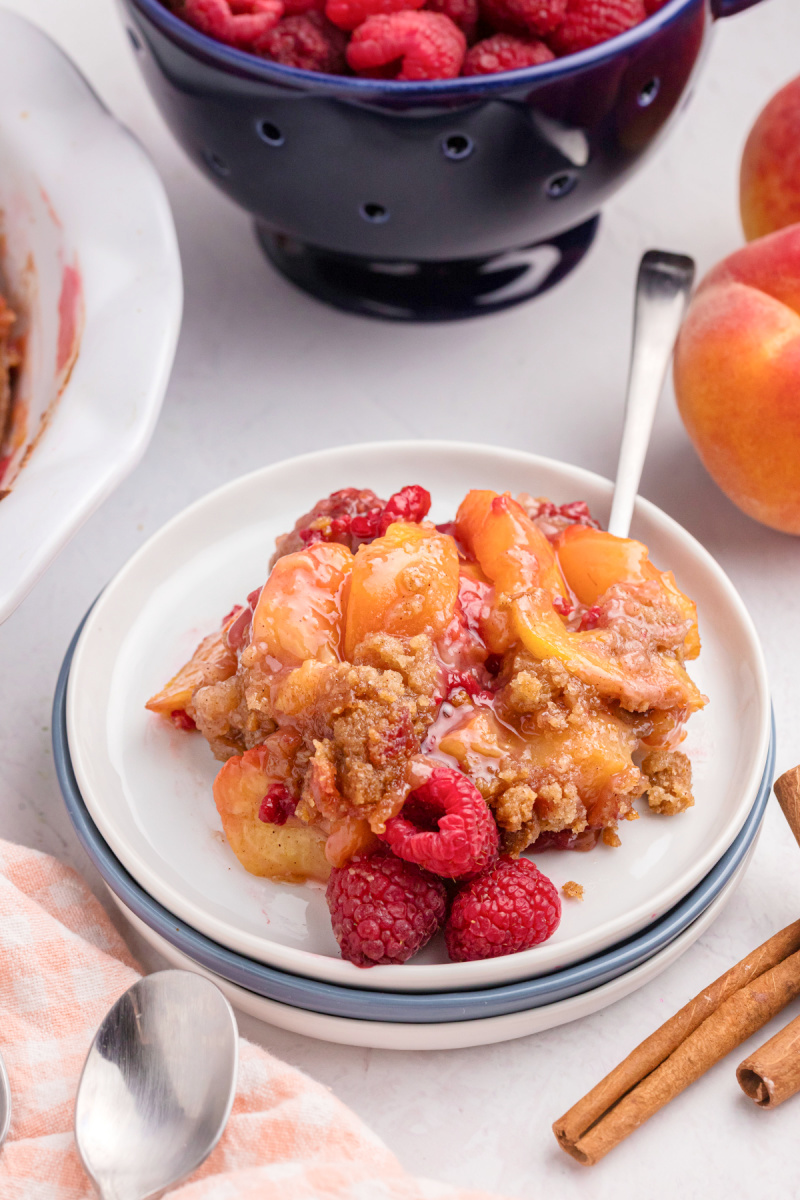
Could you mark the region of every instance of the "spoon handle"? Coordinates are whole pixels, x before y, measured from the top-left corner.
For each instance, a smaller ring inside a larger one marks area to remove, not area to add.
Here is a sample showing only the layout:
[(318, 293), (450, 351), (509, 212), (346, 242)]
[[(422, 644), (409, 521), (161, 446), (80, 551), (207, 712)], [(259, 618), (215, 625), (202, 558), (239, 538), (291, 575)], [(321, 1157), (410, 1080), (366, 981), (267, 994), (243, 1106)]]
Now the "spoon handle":
[(608, 532), (620, 537), (627, 537), (652, 429), (656, 409), (677, 335), (693, 284), (695, 265), (690, 257), (652, 249), (642, 257), (637, 280), (633, 340), (623, 434)]

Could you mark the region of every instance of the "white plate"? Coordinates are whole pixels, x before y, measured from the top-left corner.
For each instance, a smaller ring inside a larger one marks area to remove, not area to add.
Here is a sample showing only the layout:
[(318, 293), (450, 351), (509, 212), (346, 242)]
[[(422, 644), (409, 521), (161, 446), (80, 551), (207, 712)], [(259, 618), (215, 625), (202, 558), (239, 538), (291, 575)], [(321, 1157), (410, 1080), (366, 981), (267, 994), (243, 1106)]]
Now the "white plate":
[[(28, 325), (26, 354), (19, 385), (20, 413), (26, 407), (28, 416), (2, 485), (13, 489), (0, 506), (0, 622), (10, 614), (80, 525), (135, 465), (150, 440), (168, 380), (181, 320), (182, 286), (178, 248), (168, 202), (158, 175), (140, 145), (110, 115), (69, 60), (43, 33), (15, 14), (0, 10), (0, 233), (4, 238), (3, 268), (12, 301)], [(67, 337), (66, 311), (75, 314), (76, 337)]]
[(564, 501), (585, 497), (602, 520), (607, 516), (612, 485), (599, 477), (570, 466), (506, 450), (445, 443), (419, 442), (344, 447), (264, 468), (213, 493), (171, 521), (138, 552), (105, 591), (88, 620), (74, 655), (67, 700), (68, 739), (75, 773), (89, 811), (112, 850), (141, 886), (171, 911), (214, 940), (245, 955), (307, 977), (383, 990), (432, 991), (498, 985), (551, 971), (590, 956), (643, 928), (677, 902), (712, 868), (738, 833), (757, 793), (769, 744), (769, 704), (762, 656), (752, 624), (730, 582), (702, 547), (666, 515), (642, 500), (637, 505), (633, 532), (650, 545), (655, 563), (673, 569), (681, 586), (698, 601), (704, 647), (691, 672), (712, 703), (692, 720), (686, 747), (695, 769), (697, 807), (677, 817), (659, 817), (644, 809), (641, 820), (623, 826), (621, 849), (600, 846), (587, 854), (549, 852), (536, 860), (558, 885), (574, 877), (587, 891), (584, 903), (565, 903), (561, 927), (549, 942), (521, 954), (471, 963), (450, 964), (438, 939), (408, 964), (360, 970), (339, 958), (322, 890), (276, 884), (248, 875), (225, 843), (210, 791), (217, 765), (200, 736), (185, 735), (145, 711), (144, 704), (231, 606), (264, 581), (274, 538), (317, 498), (349, 483), (385, 494), (414, 481), (432, 490), (435, 520), (448, 519), (469, 487), (522, 490)]
[(466, 1021), (429, 1024), (392, 1023), (327, 1016), (267, 999), (229, 982), (195, 963), (134, 915), (109, 888), (109, 894), (117, 907), (137, 932), (173, 966), (201, 974), (215, 983), (235, 1008), (267, 1023), (292, 1032), (343, 1045), (406, 1051), (460, 1049), (507, 1041), (546, 1030), (597, 1012), (648, 983), (674, 962), (708, 929), (732, 896), (746, 872), (752, 854), (752, 850), (724, 889), (700, 917), (670, 944), (640, 966), (604, 985), (559, 1002), (507, 1015)]

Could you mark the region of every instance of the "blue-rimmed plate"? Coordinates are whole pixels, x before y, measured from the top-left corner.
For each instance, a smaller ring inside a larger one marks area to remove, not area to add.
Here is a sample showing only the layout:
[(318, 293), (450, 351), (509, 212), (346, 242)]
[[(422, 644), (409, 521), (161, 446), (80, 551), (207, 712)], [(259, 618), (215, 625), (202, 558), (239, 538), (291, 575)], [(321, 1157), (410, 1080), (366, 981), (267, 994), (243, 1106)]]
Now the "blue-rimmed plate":
[(293, 974), (359, 989), (428, 993), (499, 987), (574, 966), (634, 936), (662, 917), (699, 885), (732, 845), (750, 812), (763, 774), (769, 740), (769, 696), (763, 657), (752, 622), (729, 580), (702, 546), (666, 514), (640, 498), (632, 529), (698, 605), (703, 648), (690, 673), (711, 702), (691, 719), (683, 747), (691, 759), (696, 806), (679, 816), (663, 817), (640, 804), (640, 820), (623, 825), (621, 845), (578, 856), (548, 850), (536, 859), (558, 888), (572, 877), (585, 888), (586, 902), (565, 905), (560, 926), (547, 942), (517, 954), (458, 964), (448, 960), (442, 938), (435, 938), (408, 963), (362, 971), (340, 957), (321, 887), (293, 887), (246, 873), (225, 839), (210, 790), (218, 767), (205, 742), (146, 712), (143, 704), (183, 662), (221, 614), (263, 581), (274, 539), (320, 496), (353, 483), (387, 494), (413, 480), (431, 490), (434, 521), (449, 519), (468, 490), (477, 486), (567, 500), (586, 499), (601, 521), (609, 511), (612, 484), (576, 466), (496, 447), (421, 441), (339, 447), (266, 467), (211, 493), (175, 517), (131, 558), (97, 601), (75, 648), (67, 694), (67, 726), (72, 766), (90, 816), (115, 856), (146, 893), (207, 938), (245, 957)]
[(579, 964), (546, 975), (503, 986), (465, 991), (409, 994), (342, 986), (294, 975), (252, 960), (216, 943), (183, 922), (154, 899), (130, 876), (103, 839), (84, 804), (72, 767), (66, 732), (66, 690), (77, 633), (63, 663), (56, 689), (53, 716), (53, 743), (55, 767), (68, 812), (80, 841), (110, 889), (136, 917), (188, 957), (227, 980), (258, 995), (297, 1008), (338, 1017), (387, 1022), (414, 1023), (457, 1022), (514, 1013), (560, 1001), (598, 987), (636, 968), (665, 948), (706, 910), (741, 867), (757, 836), (770, 793), (774, 762), (774, 728), (760, 787), (740, 834), (712, 870), (681, 902), (639, 934)]

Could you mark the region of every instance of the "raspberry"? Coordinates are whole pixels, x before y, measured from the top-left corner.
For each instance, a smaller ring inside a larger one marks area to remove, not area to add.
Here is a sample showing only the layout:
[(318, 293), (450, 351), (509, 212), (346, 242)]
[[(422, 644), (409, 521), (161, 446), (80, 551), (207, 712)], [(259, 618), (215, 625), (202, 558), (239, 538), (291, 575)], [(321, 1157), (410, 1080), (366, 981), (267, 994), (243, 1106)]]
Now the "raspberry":
[(584, 501), (578, 500), (559, 506), (557, 510), (558, 515), (575, 524), (600, 529), (600, 523), (592, 516), (588, 504)]
[(602, 611), (600, 607), (596, 605), (592, 605), (586, 609), (583, 613), (578, 627), (580, 631), (588, 631), (597, 628), (602, 615)]
[(428, 780), (409, 795), (400, 814), (387, 822), (383, 837), (398, 856), (445, 878), (460, 879), (471, 878), (494, 862), (498, 853), (498, 832), (492, 813), (475, 785), (459, 771), (446, 767), (436, 767)]
[(426, 6), (429, 11), (438, 12), (450, 18), (457, 27), (462, 30), (469, 44), (474, 38), (479, 18), (479, 7), (478, 0), (428, 0)]
[(360, 25), (369, 17), (380, 14), (389, 14), (403, 10), (410, 10), (422, 7), (426, 0), (326, 0), (325, 10), (327, 18), (341, 29), (351, 31)]
[(383, 851), (367, 855), (355, 856), (345, 867), (332, 869), (326, 895), (334, 932), (344, 958), (360, 967), (368, 967), (378, 964), (403, 964), (432, 938), (443, 922), (446, 909), (446, 892), (442, 883), (418, 867)]
[(277, 24), (283, 13), (283, 0), (183, 0), (183, 5), (178, 10), (180, 16), (200, 31), (218, 40), (242, 49), (250, 49), (262, 37)]
[(562, 617), (567, 618), (572, 614), (575, 606), (560, 596), (556, 596), (553, 600), (552, 606)]
[(412, 523), (420, 523), (430, 510), (431, 502), (430, 493), (424, 488), (418, 485), (412, 485), (403, 488), (390, 497), (384, 509), (381, 524), (381, 534), (385, 533), (391, 523), (397, 521)]
[(466, 76), (494, 73), (533, 66), (553, 60), (555, 56), (544, 42), (536, 40), (526, 40), (507, 33), (498, 33), (475, 44), (466, 54), (462, 74)]
[(344, 488), (317, 502), (310, 511), (298, 519), (292, 531), (279, 537), (276, 543), (277, 548), (273, 563), (277, 558), (319, 541), (336, 542), (348, 546), (354, 553), (358, 545), (351, 534), (351, 521), (354, 516), (369, 513), (377, 507), (381, 512), (386, 503), (369, 489)]
[(175, 727), (183, 731), (191, 731), (196, 729), (196, 724), (192, 717), (187, 713), (185, 709), (177, 709), (170, 712), (170, 718)]
[(325, 0), (284, 0), (284, 17), (291, 16), (302, 15), (312, 11), (323, 12), (325, 7)]
[(503, 32), (541, 36), (550, 34), (560, 25), (566, 14), (569, 0), (480, 0), (481, 12), (491, 28), (498, 32)]
[(663, 7), (667, 2), (667, 0), (644, 0), (644, 5), (648, 15), (652, 15)]
[(263, 822), (279, 826), (284, 825), (290, 816), (294, 815), (297, 805), (297, 800), (292, 795), (284, 783), (278, 782), (271, 785), (261, 803), (258, 814), (258, 819)]
[[(322, 12), (309, 11), (303, 14), (285, 17), (267, 34), (258, 43), (256, 48), (262, 55), (287, 66), (325, 73), (342, 73), (345, 65), (346, 36), (326, 19)], [(334, 535), (343, 533), (344, 529), (334, 528), (338, 522), (331, 521), (331, 531)]]
[(451, 960), (458, 962), (491, 958), (523, 951), (548, 939), (557, 930), (561, 914), (561, 904), (555, 885), (527, 859), (513, 859), (505, 855), (495, 866), (464, 886), (455, 897), (445, 930), (446, 947)]
[(351, 532), (357, 537), (364, 540), (370, 540), (385, 534), (391, 524), (398, 521), (417, 523), (422, 521), (430, 509), (431, 499), (429, 492), (418, 485), (410, 485), (393, 494), (385, 504), (375, 507), (365, 514), (354, 516), (350, 523)]
[(353, 33), (347, 52), (347, 60), (350, 67), (359, 74), (375, 77), (411, 81), (454, 77), (459, 74), (466, 50), (466, 38), (450, 18), (440, 13), (403, 11), (369, 17)]
[(642, 0), (569, 0), (569, 6), (564, 20), (550, 39), (550, 44), (557, 54), (564, 55), (580, 51), (605, 41), (638, 24), (645, 19), (647, 14)]

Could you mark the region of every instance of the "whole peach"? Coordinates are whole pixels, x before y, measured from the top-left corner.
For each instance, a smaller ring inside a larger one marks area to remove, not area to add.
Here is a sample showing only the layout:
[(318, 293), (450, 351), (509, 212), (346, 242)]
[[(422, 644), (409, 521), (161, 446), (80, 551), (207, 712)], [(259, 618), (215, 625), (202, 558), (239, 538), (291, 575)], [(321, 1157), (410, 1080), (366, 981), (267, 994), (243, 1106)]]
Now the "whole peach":
[(740, 207), (742, 224), (748, 242), (800, 221), (800, 76), (784, 87), (770, 100), (757, 119), (748, 137), (742, 157), (740, 176)]
[(800, 534), (800, 223), (752, 243), (720, 262), (702, 281), (692, 301), (677, 342), (674, 366), (674, 381), (679, 410), (701, 460), (724, 493), (747, 514), (766, 525), (788, 533)]

